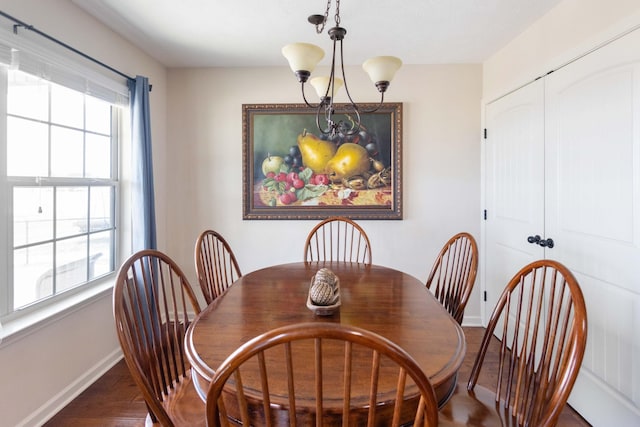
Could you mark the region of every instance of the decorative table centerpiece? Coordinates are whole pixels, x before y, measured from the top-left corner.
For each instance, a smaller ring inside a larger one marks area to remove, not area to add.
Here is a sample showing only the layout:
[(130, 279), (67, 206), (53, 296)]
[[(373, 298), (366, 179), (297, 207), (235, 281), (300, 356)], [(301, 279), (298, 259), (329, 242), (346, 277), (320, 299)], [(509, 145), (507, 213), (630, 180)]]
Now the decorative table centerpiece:
[(339, 278), (330, 270), (326, 268), (320, 268), (311, 279), (307, 303), (307, 307), (317, 315), (332, 315), (339, 307), (341, 303), (340, 298)]

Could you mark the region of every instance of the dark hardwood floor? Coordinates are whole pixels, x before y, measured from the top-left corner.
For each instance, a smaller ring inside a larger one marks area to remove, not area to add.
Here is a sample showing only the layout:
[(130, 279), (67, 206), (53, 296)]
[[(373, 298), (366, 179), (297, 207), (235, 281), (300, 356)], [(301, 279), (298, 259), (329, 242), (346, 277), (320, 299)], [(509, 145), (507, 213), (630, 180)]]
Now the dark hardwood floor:
[[(147, 411), (143, 400), (135, 385), (131, 379), (124, 361), (120, 361), (110, 370), (50, 420), (44, 427), (55, 427), (59, 426), (70, 427), (93, 427), (104, 426), (123, 427), (144, 426)], [(467, 353), (459, 374), (459, 382), (465, 386), (478, 348), (484, 332), (483, 328), (464, 327), (467, 344)], [(561, 416), (558, 426), (577, 427), (590, 426), (571, 407), (567, 405)], [(490, 369), (493, 364), (488, 362), (485, 366)]]

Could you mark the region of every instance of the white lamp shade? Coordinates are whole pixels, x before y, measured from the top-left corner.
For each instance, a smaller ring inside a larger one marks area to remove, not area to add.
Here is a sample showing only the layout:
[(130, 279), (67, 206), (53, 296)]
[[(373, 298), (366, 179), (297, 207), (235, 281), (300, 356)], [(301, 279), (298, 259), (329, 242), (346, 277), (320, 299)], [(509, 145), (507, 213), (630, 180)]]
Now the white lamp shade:
[(315, 45), (307, 43), (293, 43), (282, 47), (282, 55), (287, 59), (293, 72), (304, 71), (312, 72), (321, 59), (324, 57), (324, 51), (319, 47)]
[(396, 72), (401, 66), (402, 62), (399, 58), (391, 56), (381, 56), (368, 59), (363, 64), (363, 68), (368, 74), (374, 84), (381, 81), (385, 81), (390, 82), (393, 78)]
[[(320, 98), (324, 97), (327, 93), (327, 89), (331, 79), (327, 76), (319, 76), (313, 78), (309, 81), (316, 91), (316, 92)], [(334, 95), (330, 91), (327, 96), (335, 96), (339, 90), (343, 85), (343, 80), (339, 78), (334, 78)]]

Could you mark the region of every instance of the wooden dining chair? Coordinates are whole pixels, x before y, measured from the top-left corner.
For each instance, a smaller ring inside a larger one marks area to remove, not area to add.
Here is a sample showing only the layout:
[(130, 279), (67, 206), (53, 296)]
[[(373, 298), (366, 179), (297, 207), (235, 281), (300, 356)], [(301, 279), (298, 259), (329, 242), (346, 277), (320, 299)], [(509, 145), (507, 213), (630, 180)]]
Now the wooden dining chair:
[(204, 295), (205, 301), (209, 304), (226, 290), (234, 282), (242, 275), (241, 271), (235, 256), (229, 244), (220, 233), (212, 230), (206, 230), (199, 235), (196, 242), (195, 249), (195, 265), (200, 286)]
[(349, 218), (336, 216), (323, 220), (314, 227), (309, 234), (305, 243), (304, 252), (304, 258), (306, 262), (321, 261), (333, 261), (356, 262), (366, 264), (371, 264), (372, 260), (371, 247), (368, 237), (362, 227)]
[(205, 404), (196, 392), (191, 380), (191, 371), (184, 352), (184, 340), (185, 332), (194, 316), (200, 312), (200, 306), (185, 275), (176, 263), (165, 254), (155, 250), (144, 250), (134, 254), (122, 264), (119, 270), (113, 292), (113, 309), (117, 333), (127, 366), (144, 399), (149, 412), (145, 423), (158, 423), (163, 426), (192, 426), (205, 425)]
[[(436, 426), (438, 421), (436, 396), (429, 380), (411, 356), (394, 343), (373, 332), (349, 325), (326, 322), (288, 324), (267, 332), (246, 342), (230, 355), (216, 370), (207, 395), (207, 425), (211, 427), (226, 426), (230, 418), (247, 425), (287, 426), (366, 425), (398, 426), (403, 423), (416, 421), (415, 426)], [(316, 409), (306, 412), (295, 408), (300, 399)], [(307, 388), (299, 387), (298, 378), (310, 378), (314, 386)], [(354, 389), (366, 387), (367, 393), (357, 397), (352, 394)], [(380, 392), (383, 383), (391, 385), (389, 394)], [(274, 379), (282, 382), (284, 390), (276, 389)], [(328, 392), (330, 383), (338, 393)], [(365, 372), (355, 370), (361, 366)]]
[[(587, 316), (584, 298), (576, 279), (564, 265), (552, 260), (540, 260), (523, 267), (506, 286), (492, 314), (469, 378), (466, 391), (458, 389), (440, 412), (440, 426), (472, 425), (477, 426), (497, 425), (510, 426), (554, 426), (567, 400), (577, 376), (584, 355), (587, 336)], [(497, 375), (480, 377), (484, 363), (497, 364)]]
[(463, 232), (455, 235), (446, 242), (436, 259), (426, 282), (426, 286), (434, 292), (435, 296), (457, 322), (462, 325), (465, 308), (474, 285), (477, 273), (478, 263), (478, 248), (474, 238), (470, 233)]

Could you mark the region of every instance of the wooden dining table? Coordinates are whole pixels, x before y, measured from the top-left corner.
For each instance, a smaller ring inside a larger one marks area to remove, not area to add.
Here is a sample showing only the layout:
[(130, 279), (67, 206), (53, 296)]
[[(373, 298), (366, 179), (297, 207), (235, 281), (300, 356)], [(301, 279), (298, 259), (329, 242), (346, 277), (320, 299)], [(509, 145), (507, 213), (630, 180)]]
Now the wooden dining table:
[[(466, 347), (462, 328), (448, 313), (421, 281), (410, 275), (388, 267), (340, 262), (301, 262), (267, 267), (244, 275), (197, 316), (188, 329), (185, 340), (185, 350), (192, 367), (193, 383), (202, 399), (206, 400), (208, 387), (217, 367), (236, 349), (251, 338), (280, 326), (303, 322), (334, 322), (356, 326), (376, 332), (404, 348), (417, 362), (432, 382), (440, 408), (445, 404), (456, 385), (457, 373), (465, 354)], [(338, 276), (340, 289), (340, 306), (333, 314), (320, 316), (307, 307), (309, 289), (313, 275), (322, 267), (328, 268)], [(282, 393), (286, 394), (286, 383)]]

